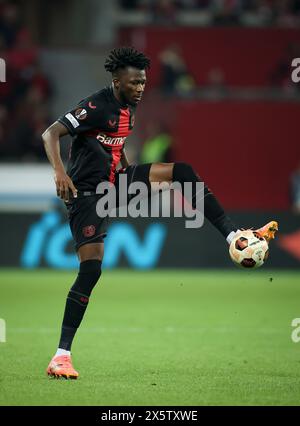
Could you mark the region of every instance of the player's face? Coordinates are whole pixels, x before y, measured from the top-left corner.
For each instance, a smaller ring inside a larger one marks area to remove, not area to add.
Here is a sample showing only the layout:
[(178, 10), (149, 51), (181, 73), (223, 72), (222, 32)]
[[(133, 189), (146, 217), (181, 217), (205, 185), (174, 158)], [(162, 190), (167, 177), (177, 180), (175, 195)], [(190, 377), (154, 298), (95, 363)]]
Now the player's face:
[(114, 81), (115, 87), (122, 101), (134, 106), (138, 104), (141, 100), (145, 88), (146, 80), (146, 75), (145, 70), (140, 70), (132, 67), (128, 67), (121, 72), (119, 78)]

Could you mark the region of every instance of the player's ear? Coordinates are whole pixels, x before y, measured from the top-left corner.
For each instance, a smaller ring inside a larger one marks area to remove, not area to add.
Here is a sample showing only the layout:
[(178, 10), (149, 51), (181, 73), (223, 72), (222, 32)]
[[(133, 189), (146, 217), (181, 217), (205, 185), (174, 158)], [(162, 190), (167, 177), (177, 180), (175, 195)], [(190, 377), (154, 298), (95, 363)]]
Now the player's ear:
[(120, 85), (120, 80), (116, 77), (115, 77), (112, 79), (113, 85), (116, 89), (119, 89)]

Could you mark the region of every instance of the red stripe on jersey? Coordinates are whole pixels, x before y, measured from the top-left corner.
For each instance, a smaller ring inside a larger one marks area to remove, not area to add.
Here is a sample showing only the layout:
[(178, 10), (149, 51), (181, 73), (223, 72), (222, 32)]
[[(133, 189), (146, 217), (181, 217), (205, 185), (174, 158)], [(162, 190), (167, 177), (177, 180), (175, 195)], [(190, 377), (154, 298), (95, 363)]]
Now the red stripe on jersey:
[[(117, 132), (114, 133), (110, 132), (105, 132), (107, 136), (126, 137), (131, 132), (129, 129), (130, 117), (130, 113), (129, 108), (125, 109), (120, 109), (119, 124)], [(113, 150), (113, 148), (111, 152), (112, 156), (112, 162), (111, 166), (110, 171), (109, 181), (113, 183), (115, 180), (115, 171), (121, 157), (121, 150), (119, 147), (119, 150)]]
[(115, 171), (117, 166), (120, 161), (121, 155), (121, 150), (117, 151), (112, 150), (114, 151), (111, 152), (112, 156), (112, 161), (110, 169), (109, 183), (110, 182), (114, 183), (115, 179)]
[(127, 137), (132, 131), (133, 130), (129, 128), (130, 122), (130, 110), (128, 109), (120, 109), (119, 123), (117, 131), (113, 132), (114, 131), (109, 131), (98, 128), (93, 129), (86, 132), (86, 136), (95, 137), (99, 134), (104, 134), (111, 137)]
[(118, 128), (117, 135), (121, 137), (124, 136), (128, 136), (129, 132), (130, 133), (129, 129), (130, 117), (130, 113), (129, 108), (125, 109), (120, 109), (119, 124)]

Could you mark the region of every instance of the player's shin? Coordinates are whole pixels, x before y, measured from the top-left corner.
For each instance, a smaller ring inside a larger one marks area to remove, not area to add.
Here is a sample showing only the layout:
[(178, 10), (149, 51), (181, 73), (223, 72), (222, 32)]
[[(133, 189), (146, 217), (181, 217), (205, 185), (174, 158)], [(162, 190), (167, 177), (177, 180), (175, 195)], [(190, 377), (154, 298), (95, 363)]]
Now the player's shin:
[(70, 351), (74, 336), (83, 318), (88, 304), (90, 295), (101, 275), (101, 261), (92, 259), (81, 262), (79, 272), (76, 280), (69, 292), (67, 297), (59, 345), (59, 350)]
[[(238, 228), (237, 227), (226, 214), (224, 210), (214, 195), (205, 184), (204, 193), (204, 214), (207, 219), (217, 228), (228, 241), (228, 237), (234, 236), (234, 235)], [(202, 181), (197, 174), (196, 174), (191, 166), (185, 163), (175, 163), (173, 170), (173, 182), (180, 182), (183, 188), (184, 182), (200, 182)], [(193, 208), (196, 208), (196, 192), (193, 196)], [(196, 188), (194, 187), (193, 191), (196, 191)]]

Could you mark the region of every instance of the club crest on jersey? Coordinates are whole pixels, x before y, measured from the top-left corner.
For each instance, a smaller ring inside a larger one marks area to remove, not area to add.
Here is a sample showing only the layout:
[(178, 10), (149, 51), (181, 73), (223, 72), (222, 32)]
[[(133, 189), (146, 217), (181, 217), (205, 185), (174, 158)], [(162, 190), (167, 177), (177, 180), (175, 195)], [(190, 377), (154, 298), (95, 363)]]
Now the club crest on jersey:
[(111, 145), (109, 146), (115, 145), (113, 146), (122, 145), (125, 143), (126, 137), (111, 137), (106, 135), (102, 133), (99, 133), (96, 138), (97, 138), (98, 141), (105, 145)]
[(88, 238), (89, 237), (95, 236), (94, 235), (96, 230), (94, 225), (88, 225), (90, 226), (85, 226), (82, 230), (83, 235)]
[(75, 117), (79, 120), (84, 120), (87, 116), (87, 111), (85, 109), (81, 108), (80, 108), (76, 110), (74, 116), (75, 114)]

